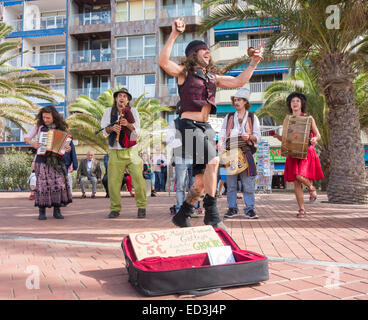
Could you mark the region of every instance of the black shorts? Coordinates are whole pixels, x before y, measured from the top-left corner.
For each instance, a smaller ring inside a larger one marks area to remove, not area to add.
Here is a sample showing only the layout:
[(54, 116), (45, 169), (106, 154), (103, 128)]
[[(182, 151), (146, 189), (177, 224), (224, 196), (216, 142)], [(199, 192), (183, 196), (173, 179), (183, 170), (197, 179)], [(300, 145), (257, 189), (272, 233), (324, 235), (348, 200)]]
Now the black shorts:
[(182, 151), (186, 158), (193, 159), (193, 176), (199, 174), (204, 173), (206, 165), (214, 158), (217, 156), (216, 143), (216, 132), (212, 128), (208, 122), (200, 122), (188, 119), (181, 119), (179, 123), (179, 131), (181, 135), (182, 145)]

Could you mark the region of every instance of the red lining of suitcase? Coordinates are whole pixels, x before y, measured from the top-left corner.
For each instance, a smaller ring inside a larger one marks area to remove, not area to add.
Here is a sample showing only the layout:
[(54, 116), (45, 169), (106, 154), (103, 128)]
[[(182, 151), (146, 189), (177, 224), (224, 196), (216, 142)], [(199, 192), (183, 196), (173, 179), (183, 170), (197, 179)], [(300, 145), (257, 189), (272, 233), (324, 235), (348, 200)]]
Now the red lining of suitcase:
[[(137, 261), (137, 259), (130, 241), (129, 236), (124, 239), (124, 245), (126, 249), (126, 253), (136, 267), (144, 271), (165, 271), (189, 268), (206, 267), (210, 266), (210, 265), (207, 253), (203, 253), (184, 256), (170, 257), (150, 257)], [(265, 260), (266, 258), (256, 253), (245, 250), (241, 250), (231, 238), (221, 229), (215, 229), (225, 245), (231, 245), (236, 263), (243, 262), (261, 260)]]

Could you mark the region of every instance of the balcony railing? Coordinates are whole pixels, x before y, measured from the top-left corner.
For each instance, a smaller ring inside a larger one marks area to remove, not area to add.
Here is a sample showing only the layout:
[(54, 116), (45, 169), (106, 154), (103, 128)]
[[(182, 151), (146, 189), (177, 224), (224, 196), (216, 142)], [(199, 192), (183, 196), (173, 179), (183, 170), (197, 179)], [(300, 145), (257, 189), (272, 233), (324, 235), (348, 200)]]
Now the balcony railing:
[[(251, 93), (264, 92), (270, 85), (274, 83), (273, 81), (270, 81), (266, 82), (250, 82), (249, 84)], [(216, 90), (221, 91), (232, 91), (232, 90), (236, 91), (236, 89), (230, 88), (219, 88)]]
[(35, 66), (39, 66), (60, 65), (65, 65), (66, 61), (66, 58), (65, 51), (61, 52), (56, 52), (46, 53), (34, 54), (32, 58), (32, 65)]
[(110, 88), (110, 84), (107, 84), (106, 87), (94, 87), (88, 88), (72, 89), (72, 100), (78, 99), (76, 98), (81, 95), (85, 95), (92, 99), (97, 99), (99, 95), (106, 91), (106, 90)]
[(203, 15), (203, 11), (201, 10), (201, 6), (200, 4), (192, 3), (194, 4), (186, 5), (165, 5), (162, 7), (161, 14), (161, 18), (172, 18), (188, 16), (197, 16), (202, 17)]
[(21, 63), (22, 61), (21, 56), (17, 56), (8, 61), (9, 64), (14, 67), (21, 67)]
[(23, 21), (20, 19), (16, 20), (12, 20), (8, 22), (6, 22), (6, 23), (14, 28), (13, 32), (18, 32), (23, 31)]
[(239, 40), (231, 40), (229, 41), (221, 41), (217, 43), (217, 47), (238, 47), (239, 45)]
[(274, 82), (270, 81), (266, 82), (250, 82), (250, 91), (253, 92), (263, 92)]
[(252, 47), (257, 48), (264, 42), (266, 42), (270, 39), (268, 38), (264, 38), (260, 39), (249, 39), (248, 42), (248, 47)]
[(75, 14), (72, 16), (73, 20), (73, 25), (83, 25), (100, 24), (104, 24), (111, 23), (111, 11), (96, 11), (98, 12), (87, 13)]
[(72, 57), (72, 62), (75, 63), (84, 63), (97, 62), (110, 61), (111, 59), (111, 49), (109, 48), (110, 49), (105, 49), (87, 50), (77, 51), (73, 52)]

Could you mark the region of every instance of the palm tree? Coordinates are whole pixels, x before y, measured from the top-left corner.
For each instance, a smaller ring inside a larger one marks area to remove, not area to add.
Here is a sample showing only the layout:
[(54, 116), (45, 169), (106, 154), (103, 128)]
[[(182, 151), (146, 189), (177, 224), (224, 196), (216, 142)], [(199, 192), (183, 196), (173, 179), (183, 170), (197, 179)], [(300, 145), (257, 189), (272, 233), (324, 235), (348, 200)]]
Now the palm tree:
[[(205, 32), (219, 23), (230, 20), (236, 20), (240, 21), (251, 18), (257, 18), (261, 21), (270, 21), (280, 26), (280, 30), (273, 33), (266, 46), (266, 51), (273, 53), (276, 43), (290, 43), (295, 46), (290, 57), (291, 64), (302, 58), (308, 58), (318, 74), (318, 83), (321, 88), (329, 110), (327, 117), (330, 133), (331, 173), (327, 190), (328, 200), (335, 203), (368, 203), (368, 185), (366, 177), (364, 158), (364, 151), (360, 135), (359, 114), (355, 99), (353, 82), (355, 73), (362, 69), (367, 70), (368, 36), (368, 0), (347, 0), (343, 1), (325, 0), (281, 0), (277, 1), (267, 0), (247, 0), (247, 6), (237, 6), (235, 0), (232, 5), (217, 6), (202, 22), (201, 32)], [(336, 19), (340, 25), (335, 29), (336, 25), (331, 25), (331, 18), (327, 12), (331, 5), (338, 9), (339, 14)], [(208, 0), (205, 5), (213, 7), (224, 1), (218, 0)]]
[[(101, 134), (95, 134), (100, 128), (101, 120), (105, 109), (113, 105), (113, 91), (109, 89), (101, 94), (96, 101), (84, 95), (79, 96), (75, 102), (67, 107), (71, 114), (66, 120), (69, 126), (70, 131), (73, 137), (86, 144), (93, 145), (103, 153), (107, 153), (108, 147), (107, 139)], [(157, 129), (167, 125), (165, 121), (160, 117), (161, 112), (172, 110), (166, 106), (160, 104), (158, 100), (152, 99), (143, 100), (144, 94), (143, 94), (135, 100), (133, 105), (137, 110), (140, 116), (141, 133), (137, 142), (139, 146), (139, 150), (145, 149), (152, 144), (153, 128)]]
[[(24, 68), (14, 67), (10, 65), (9, 61), (14, 58), (20, 55), (21, 53), (12, 54), (16, 49), (17, 53), (21, 44), (14, 42), (6, 42), (4, 41), (0, 43), (0, 118), (6, 119), (12, 122), (23, 131), (26, 131), (25, 124), (34, 124), (34, 115), (40, 108), (32, 102), (32, 98), (38, 98), (53, 103), (57, 103), (55, 96), (63, 96), (49, 88), (49, 87), (38, 82), (38, 80), (50, 78), (53, 76), (47, 73), (35, 71), (33, 68)], [(12, 32), (13, 28), (3, 23), (0, 23), (0, 41)], [(0, 126), (7, 130), (4, 120)]]

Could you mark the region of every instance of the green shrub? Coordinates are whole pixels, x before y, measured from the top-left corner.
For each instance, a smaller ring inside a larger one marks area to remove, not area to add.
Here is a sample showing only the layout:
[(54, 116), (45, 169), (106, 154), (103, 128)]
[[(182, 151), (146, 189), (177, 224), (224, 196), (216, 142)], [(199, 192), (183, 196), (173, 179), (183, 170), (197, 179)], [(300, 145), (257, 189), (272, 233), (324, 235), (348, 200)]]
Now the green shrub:
[(13, 147), (5, 149), (5, 153), (1, 155), (0, 162), (0, 190), (12, 190), (16, 191), (23, 190), (29, 190), (29, 184), (28, 182), (29, 176), (32, 170), (31, 165), (34, 155), (30, 152), (21, 151)]

